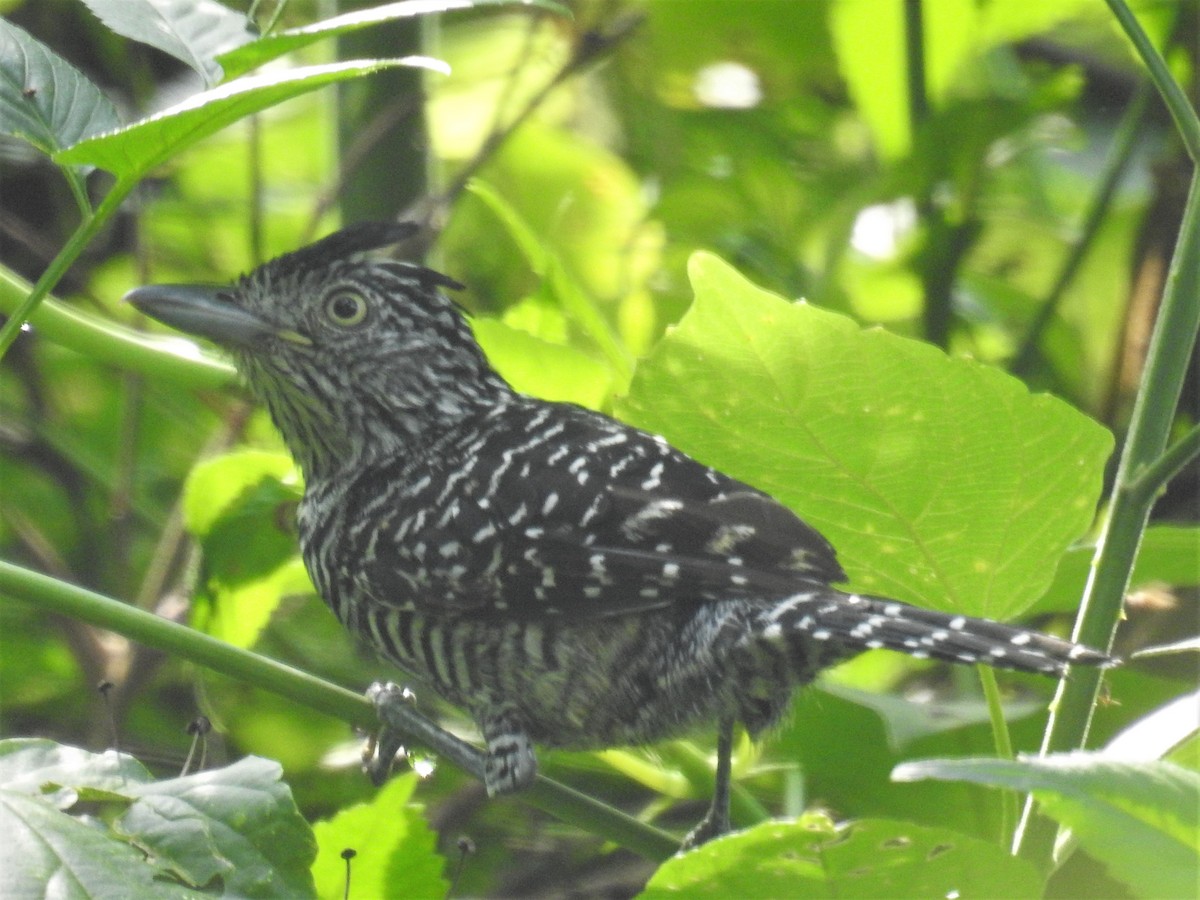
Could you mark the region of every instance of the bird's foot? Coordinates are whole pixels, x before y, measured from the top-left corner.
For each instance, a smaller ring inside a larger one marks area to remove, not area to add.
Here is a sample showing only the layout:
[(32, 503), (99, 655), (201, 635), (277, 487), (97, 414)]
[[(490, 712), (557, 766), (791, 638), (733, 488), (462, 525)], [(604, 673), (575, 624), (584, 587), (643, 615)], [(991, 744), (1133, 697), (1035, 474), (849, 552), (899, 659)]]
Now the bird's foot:
[(731, 828), (727, 809), (721, 815), (715, 807), (712, 807), (705, 816), (685, 837), (680, 849), (685, 852), (696, 848), (711, 840), (729, 832)]
[(470, 774), (483, 781), (489, 797), (510, 793), (528, 787), (536, 777), (537, 765), (532, 743), (514, 711), (506, 705), (487, 706), (478, 717), (487, 750), (482, 752), (441, 728), (416, 710), (414, 693), (393, 683), (376, 682), (367, 690), (367, 697), (374, 705), (380, 720), (380, 731), (364, 750), (364, 769), (377, 786), (385, 781), (398, 751), (408, 742), (414, 742), (441, 756), (448, 758)]
[(390, 682), (375, 682), (368, 688), (366, 695), (380, 713), (380, 727), (377, 733), (371, 736), (363, 749), (363, 770), (377, 787), (382, 785), (388, 778), (397, 755), (404, 753), (404, 735), (391, 727), (381, 707), (403, 704), (412, 709), (415, 704), (415, 694), (409, 689)]
[(392, 683), (380, 683), (372, 684), (366, 695), (374, 705), (380, 721), (379, 735), (376, 739), (377, 748), (366, 770), (377, 784), (386, 779), (388, 770), (397, 750), (406, 743), (416, 744), (438, 756), (446, 758), (475, 778), (485, 782), (485, 754), (442, 728), (415, 709), (413, 692)]

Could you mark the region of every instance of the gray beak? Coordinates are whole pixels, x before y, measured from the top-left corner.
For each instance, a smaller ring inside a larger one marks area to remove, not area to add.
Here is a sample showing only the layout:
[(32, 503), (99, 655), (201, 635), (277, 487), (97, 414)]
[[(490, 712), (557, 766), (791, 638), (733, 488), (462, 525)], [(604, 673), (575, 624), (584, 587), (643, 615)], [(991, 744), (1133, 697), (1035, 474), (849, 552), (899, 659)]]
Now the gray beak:
[(280, 336), (280, 329), (237, 306), (223, 296), (229, 288), (213, 285), (182, 284), (178, 285), (153, 285), (137, 288), (126, 294), (124, 299), (148, 316), (188, 334), (207, 338), (220, 345), (250, 348), (266, 336)]

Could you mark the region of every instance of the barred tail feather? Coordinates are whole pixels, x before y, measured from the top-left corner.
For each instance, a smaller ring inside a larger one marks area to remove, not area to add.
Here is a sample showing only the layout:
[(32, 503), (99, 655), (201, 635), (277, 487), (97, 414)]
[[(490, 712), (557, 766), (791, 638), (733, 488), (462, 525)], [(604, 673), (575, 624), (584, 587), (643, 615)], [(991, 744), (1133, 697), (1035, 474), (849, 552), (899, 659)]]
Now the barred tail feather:
[(929, 658), (964, 664), (980, 663), (995, 667), (1062, 677), (1068, 665), (1114, 666), (1118, 660), (1102, 652), (1055, 637), (989, 620), (923, 609), (892, 600), (825, 589), (799, 594), (782, 601), (764, 613), (760, 634), (768, 640), (799, 632), (814, 640), (849, 649), (890, 649), (918, 658)]

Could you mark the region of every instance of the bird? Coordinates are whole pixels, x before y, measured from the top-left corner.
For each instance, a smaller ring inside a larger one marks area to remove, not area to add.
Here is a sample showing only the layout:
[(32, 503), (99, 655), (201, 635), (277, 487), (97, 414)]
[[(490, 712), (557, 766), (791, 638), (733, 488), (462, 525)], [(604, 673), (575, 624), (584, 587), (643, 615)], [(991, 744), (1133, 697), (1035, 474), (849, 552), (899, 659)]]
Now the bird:
[[(729, 830), (731, 736), (738, 723), (756, 737), (780, 721), (794, 692), (826, 668), (868, 649), (885, 648), (917, 657), (1063, 676), (1070, 665), (1113, 665), (1107, 653), (1037, 632), (836, 588), (848, 579), (832, 546), (819, 532), (771, 496), (688, 456), (658, 436), (580, 406), (537, 399), (513, 390), (490, 365), (461, 310), (447, 294), (462, 285), (431, 268), (371, 254), (412, 236), (415, 224), (366, 221), (267, 262), (229, 285), (152, 285), (126, 295), (136, 308), (171, 327), (211, 340), (228, 352), (252, 393), (266, 408), (305, 477), (297, 518), (300, 551), (315, 587), (342, 625), (398, 668), (471, 716), (483, 738), (477, 771), (491, 797), (527, 788), (537, 774), (536, 746), (591, 749), (648, 744), (716, 726), (716, 779), (712, 806), (684, 843), (693, 847)], [(426, 738), (453, 751), (433, 727)], [(396, 690), (377, 690), (375, 697), (395, 701)]]

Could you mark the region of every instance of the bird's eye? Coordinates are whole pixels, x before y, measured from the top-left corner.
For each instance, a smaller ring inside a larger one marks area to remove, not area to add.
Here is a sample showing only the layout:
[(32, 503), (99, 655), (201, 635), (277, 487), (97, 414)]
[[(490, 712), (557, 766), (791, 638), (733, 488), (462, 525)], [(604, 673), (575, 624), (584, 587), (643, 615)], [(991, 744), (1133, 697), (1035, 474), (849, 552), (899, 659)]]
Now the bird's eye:
[(364, 320), (367, 312), (367, 304), (363, 297), (356, 292), (348, 290), (339, 290), (331, 295), (326, 301), (325, 310), (329, 319), (336, 324), (345, 327), (355, 326)]

